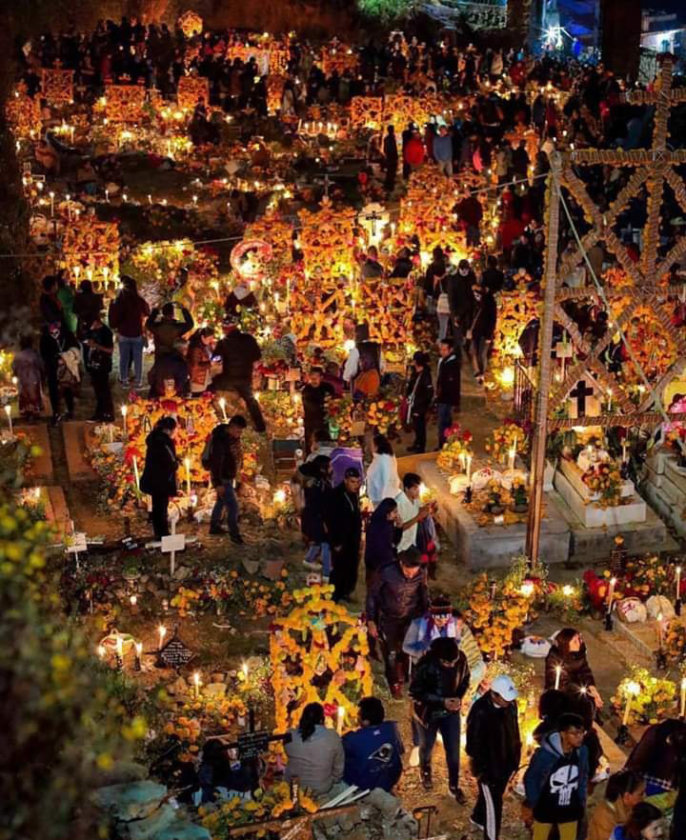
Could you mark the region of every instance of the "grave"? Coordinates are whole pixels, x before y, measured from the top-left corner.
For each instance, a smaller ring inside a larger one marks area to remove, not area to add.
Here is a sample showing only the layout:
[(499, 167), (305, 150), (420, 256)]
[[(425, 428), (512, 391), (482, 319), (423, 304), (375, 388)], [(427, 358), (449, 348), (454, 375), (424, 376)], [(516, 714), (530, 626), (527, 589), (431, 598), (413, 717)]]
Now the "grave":
[(86, 459), (87, 448), (86, 443), (86, 433), (89, 427), (87, 423), (71, 421), (62, 425), (69, 476), (72, 481), (85, 480), (97, 480), (97, 475)]
[(663, 448), (649, 456), (645, 462), (642, 487), (647, 499), (663, 519), (667, 521), (680, 537), (686, 537), (686, 468), (679, 466), (677, 455)]
[[(426, 485), (435, 490), (438, 504), (437, 520), (455, 547), (457, 558), (471, 569), (497, 568), (507, 566), (513, 556), (524, 552), (526, 539), (526, 524), (479, 526), (473, 516), (466, 510), (457, 496), (451, 496), (448, 481), (435, 464), (435, 455), (416, 459), (416, 470)], [(548, 501), (541, 529), (541, 556), (547, 564), (565, 563), (568, 559), (570, 550), (570, 527), (555, 505), (550, 503), (549, 498), (558, 495), (553, 491), (548, 494)]]

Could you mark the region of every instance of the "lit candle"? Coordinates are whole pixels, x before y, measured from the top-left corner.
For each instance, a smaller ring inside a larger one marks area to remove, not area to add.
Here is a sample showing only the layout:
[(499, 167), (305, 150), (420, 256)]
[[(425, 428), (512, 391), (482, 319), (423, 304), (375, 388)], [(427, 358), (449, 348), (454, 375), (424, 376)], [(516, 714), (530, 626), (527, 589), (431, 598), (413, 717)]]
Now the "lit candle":
[(9, 428), (9, 433), (11, 437), (13, 434), (12, 410), (11, 405), (10, 404), (4, 406), (4, 409), (8, 420)]
[(459, 459), (461, 467), (464, 473), (465, 471), (466, 473), (466, 456), (464, 452), (459, 453)]
[(136, 456), (133, 456), (132, 462), (133, 464), (134, 476), (136, 488), (137, 491), (140, 492), (140, 479), (137, 458)]
[(248, 680), (249, 672), (249, 667), (247, 663), (248, 662), (243, 662), (241, 668), (245, 682), (246, 681)]
[(343, 725), (345, 717), (345, 708), (339, 705), (337, 711), (337, 731), (340, 736), (343, 731)]
[(514, 471), (515, 464), (516, 452), (516, 448), (514, 444), (509, 451), (509, 469)]
[(54, 203), (55, 193), (51, 191), (49, 194), (50, 200), (50, 206), (51, 216), (54, 216)]
[(681, 574), (681, 566), (676, 566), (676, 600), (679, 601), (680, 599)]
[(467, 481), (469, 482), (471, 479), (472, 456), (471, 453), (470, 455), (469, 453), (466, 457), (466, 467)]
[(558, 664), (555, 668), (555, 690), (559, 690), (560, 686), (560, 682), (562, 670), (562, 666)]
[(166, 627), (163, 625), (158, 626), (158, 634), (159, 638), (158, 643), (158, 650), (162, 649), (164, 641), (167, 631)]
[(622, 444), (622, 461), (623, 463), (627, 461), (627, 443), (625, 440)]
[(132, 607), (136, 607), (137, 605), (137, 595), (133, 594), (134, 595), (131, 595), (129, 600)]
[(149, 195), (147, 196), (149, 204), (152, 205), (152, 198), (151, 194), (147, 194)]
[(610, 579), (608, 592), (607, 603), (607, 614), (611, 613), (616, 582), (616, 578), (614, 577)]
[(193, 195), (192, 198), (193, 203), (195, 207), (197, 207), (198, 201), (198, 197), (197, 195)]
[(608, 413), (611, 412), (612, 408), (612, 389), (608, 388), (607, 391), (608, 399), (608, 403), (607, 407)]
[(680, 688), (680, 717), (684, 718), (686, 714), (686, 677), (683, 677), (681, 681)]
[(116, 641), (116, 652), (117, 664), (120, 669), (123, 668), (123, 640), (121, 636), (117, 634)]
[(227, 423), (227, 416), (225, 408), (226, 408), (226, 401), (224, 397), (219, 398), (219, 403), (222, 414), (223, 421)]
[(186, 489), (187, 495), (190, 499), (191, 493), (191, 486), (190, 469), (191, 463), (190, 465), (190, 460), (187, 456), (184, 460), (184, 465), (186, 472)]
[(636, 696), (640, 693), (640, 685), (632, 680), (626, 687), (626, 703), (623, 716), (622, 725), (626, 727), (628, 725), (628, 721), (632, 698)]
[(657, 621), (658, 645), (658, 650), (662, 652), (663, 646), (663, 616), (661, 612), (658, 614)]
[(135, 642), (135, 666), (136, 670), (141, 670), (141, 663), (142, 647), (143, 647), (141, 642)]
[(123, 427), (124, 437), (127, 438), (127, 417), (128, 409), (127, 405), (121, 405), (121, 412), (123, 419)]
[(201, 684), (200, 673), (196, 671), (193, 675), (193, 679), (195, 691), (195, 697), (199, 699), (200, 693), (200, 686)]
[(100, 659), (104, 659), (106, 654), (106, 650), (104, 646), (105, 645), (99, 644), (97, 648), (97, 652), (98, 656)]

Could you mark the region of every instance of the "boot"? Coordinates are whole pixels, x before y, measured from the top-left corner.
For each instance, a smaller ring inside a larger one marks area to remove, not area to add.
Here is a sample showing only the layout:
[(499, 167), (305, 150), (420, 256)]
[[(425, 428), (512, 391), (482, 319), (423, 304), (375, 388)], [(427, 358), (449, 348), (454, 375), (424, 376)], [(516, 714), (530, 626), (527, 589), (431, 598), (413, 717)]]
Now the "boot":
[(421, 780), (423, 787), (427, 792), (433, 790), (432, 775), (431, 765), (426, 765), (421, 768), (420, 772), (421, 776)]

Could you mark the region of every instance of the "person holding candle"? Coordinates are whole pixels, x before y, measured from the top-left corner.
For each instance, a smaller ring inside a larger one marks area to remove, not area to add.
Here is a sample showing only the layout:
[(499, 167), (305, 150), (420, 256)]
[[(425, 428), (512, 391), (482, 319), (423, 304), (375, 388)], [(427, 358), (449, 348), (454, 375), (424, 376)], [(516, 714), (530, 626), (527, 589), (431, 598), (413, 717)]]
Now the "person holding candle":
[(177, 425), (175, 418), (167, 415), (158, 420), (155, 426), (146, 439), (146, 450), (145, 465), (140, 482), (140, 491), (152, 496), (152, 521), (155, 537), (158, 541), (163, 537), (169, 535), (168, 508), (170, 498), (178, 494), (176, 475), (179, 464), (174, 443)]
[(232, 542), (239, 545), (244, 543), (238, 526), (239, 507), (236, 491), (236, 486), (240, 476), (243, 460), (243, 452), (241, 442), (242, 435), (247, 426), (244, 416), (236, 415), (226, 424), (220, 424), (211, 433), (202, 456), (203, 466), (210, 471), (212, 485), (215, 489), (217, 498), (211, 514), (209, 534), (214, 535), (226, 534), (221, 524), (223, 510), (226, 509), (229, 535)]
[(614, 774), (609, 778), (605, 792), (605, 798), (595, 806), (589, 821), (587, 840), (608, 840), (614, 829), (619, 824), (623, 824), (629, 816), (633, 807), (643, 800), (645, 793), (645, 782), (639, 774), (625, 769)]
[(298, 727), (290, 730), (290, 740), (285, 745), (287, 760), (285, 775), (287, 781), (297, 778), (301, 786), (309, 790), (319, 798), (335, 794), (334, 788), (343, 778), (345, 757), (341, 738), (335, 730), (325, 727), (324, 707), (317, 702), (307, 704), (303, 709)]
[(119, 382), (124, 387), (128, 386), (131, 364), (134, 369), (134, 387), (138, 390), (143, 388), (143, 351), (145, 342), (143, 325), (144, 321), (150, 314), (150, 307), (143, 297), (139, 295), (135, 279), (124, 274), (121, 279), (121, 289), (110, 305), (108, 313), (108, 320), (111, 329), (116, 332), (119, 351)]
[(543, 737), (541, 745), (532, 757), (524, 778), (527, 806), (531, 809), (533, 818), (533, 840), (549, 840), (554, 827), (558, 829), (559, 840), (576, 840), (579, 822), (584, 816), (589, 775), (587, 750), (583, 743), (585, 733), (584, 722), (581, 717), (572, 713), (561, 714), (556, 730)]
[(446, 439), (446, 432), (453, 424), (453, 410), (460, 412), (461, 392), (461, 355), (459, 350), (453, 346), (453, 341), (445, 338), (439, 341), (439, 358), (436, 377), (436, 400), (438, 424), (438, 447), (442, 448)]
[(593, 673), (588, 662), (586, 646), (580, 633), (575, 628), (564, 628), (557, 633), (545, 661), (545, 690), (555, 688), (566, 692), (570, 691), (578, 693), (580, 689), (584, 688), (597, 709), (602, 709), (604, 703), (596, 687)]
[(344, 780), (348, 785), (356, 785), (362, 790), (379, 788), (390, 793), (402, 774), (402, 757), (404, 748), (396, 722), (385, 720), (385, 711), (382, 701), (375, 697), (365, 697), (358, 703), (358, 719), (359, 729), (346, 733), (342, 740), (345, 755)]

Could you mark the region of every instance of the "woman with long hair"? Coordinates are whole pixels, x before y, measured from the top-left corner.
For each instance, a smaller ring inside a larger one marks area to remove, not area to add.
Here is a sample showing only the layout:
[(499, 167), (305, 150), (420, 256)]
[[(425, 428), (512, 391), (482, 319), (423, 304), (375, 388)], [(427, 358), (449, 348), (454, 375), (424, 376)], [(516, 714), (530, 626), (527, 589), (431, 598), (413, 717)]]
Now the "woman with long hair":
[(372, 515), (366, 532), (365, 559), (368, 586), (381, 569), (395, 562), (397, 555), (397, 546), (402, 535), (402, 529), (399, 525), (396, 500), (390, 498), (383, 498)]
[(211, 381), (211, 369), (212, 347), (214, 340), (214, 331), (208, 326), (195, 331), (189, 341), (186, 357), (190, 380), (191, 395), (196, 396), (206, 392)]
[(340, 737), (335, 730), (326, 728), (323, 705), (315, 702), (306, 705), (302, 712), (299, 725), (290, 730), (290, 740), (285, 746), (288, 762), (285, 772), (287, 781), (297, 777), (301, 786), (322, 797), (328, 795), (332, 789), (343, 778), (344, 762), (344, 751)]
[(391, 443), (386, 436), (378, 434), (373, 437), (373, 446), (374, 452), (372, 461), (368, 468), (366, 478), (367, 494), (375, 508), (385, 499), (394, 497), (400, 492), (401, 488), (396, 459)]
[(652, 804), (645, 802), (639, 802), (632, 810), (629, 819), (622, 825), (616, 826), (609, 840), (661, 840), (666, 837), (662, 812)]

